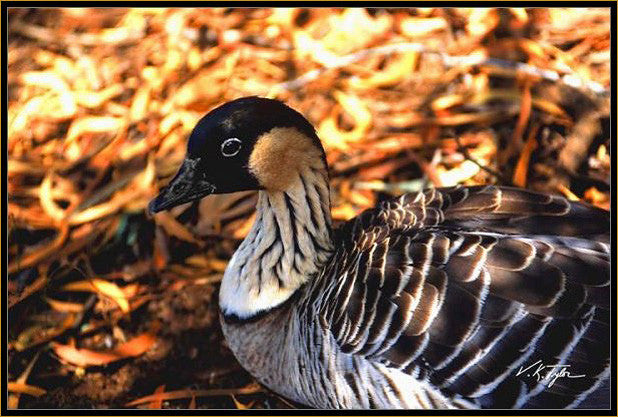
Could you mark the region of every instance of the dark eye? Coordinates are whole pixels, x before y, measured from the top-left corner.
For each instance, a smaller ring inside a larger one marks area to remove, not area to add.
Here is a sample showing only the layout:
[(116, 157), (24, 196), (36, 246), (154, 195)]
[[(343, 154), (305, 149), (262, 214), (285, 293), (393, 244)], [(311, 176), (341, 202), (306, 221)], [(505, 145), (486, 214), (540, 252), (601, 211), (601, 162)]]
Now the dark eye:
[(237, 155), (241, 148), (242, 142), (237, 138), (229, 138), (224, 141), (221, 146), (221, 153), (226, 157), (231, 157)]

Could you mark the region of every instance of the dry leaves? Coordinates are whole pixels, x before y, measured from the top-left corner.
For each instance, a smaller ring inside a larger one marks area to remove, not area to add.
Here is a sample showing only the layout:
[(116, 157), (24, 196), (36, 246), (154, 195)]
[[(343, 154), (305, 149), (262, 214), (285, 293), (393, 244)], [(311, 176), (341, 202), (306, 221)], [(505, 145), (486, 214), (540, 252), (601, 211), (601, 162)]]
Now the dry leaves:
[(55, 354), (62, 360), (73, 365), (81, 367), (106, 365), (112, 362), (141, 355), (150, 349), (157, 339), (153, 334), (145, 333), (119, 345), (115, 349), (104, 351), (95, 351), (88, 349), (80, 349), (70, 345), (64, 345), (56, 342), (50, 343)]
[[(47, 344), (70, 366), (98, 366), (141, 355), (155, 343), (150, 332), (122, 343), (126, 323), (137, 324), (151, 320), (153, 312), (141, 307), (168, 291), (179, 294), (187, 285), (216, 286), (233, 251), (253, 223), (256, 194), (251, 192), (216, 196), (149, 218), (144, 211), (148, 202), (172, 177), (184, 156), (187, 136), (205, 112), (230, 99), (256, 94), (281, 99), (305, 115), (316, 127), (325, 147), (331, 169), (333, 216), (338, 222), (350, 219), (382, 198), (432, 186), (496, 183), (543, 189), (609, 209), (610, 147), (604, 120), (609, 120), (610, 53), (610, 16), (608, 9), (476, 8), (427, 8), (386, 9), (268, 8), (11, 9), (9, 13), (8, 90), (8, 293), (11, 364), (24, 367), (30, 349)], [(165, 401), (184, 398), (191, 409), (196, 407), (196, 397), (259, 392), (252, 389), (187, 390), (166, 381), (151, 396), (130, 402), (130, 406), (166, 407)], [(13, 405), (19, 406), (17, 394), (40, 395), (47, 387), (32, 387), (23, 378), (9, 384)], [(237, 408), (261, 407), (260, 402), (234, 400)], [(116, 348), (105, 347), (103, 340), (117, 340)], [(13, 311), (30, 315), (16, 321)]]

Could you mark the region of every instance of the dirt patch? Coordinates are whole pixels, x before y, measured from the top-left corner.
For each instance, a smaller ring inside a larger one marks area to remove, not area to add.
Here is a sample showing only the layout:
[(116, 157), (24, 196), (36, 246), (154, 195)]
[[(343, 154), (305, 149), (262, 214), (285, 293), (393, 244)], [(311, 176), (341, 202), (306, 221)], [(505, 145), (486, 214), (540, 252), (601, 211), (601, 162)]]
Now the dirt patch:
[[(74, 373), (62, 376), (56, 374), (36, 381), (39, 385), (48, 386), (54, 379), (58, 387), (39, 398), (22, 397), (21, 406), (27, 408), (120, 408), (130, 401), (153, 393), (158, 386), (165, 385), (165, 390), (200, 389), (243, 387), (254, 380), (242, 369), (226, 346), (219, 325), (216, 299), (218, 288), (213, 285), (188, 285), (176, 291), (166, 291), (131, 318), (136, 323), (159, 321), (161, 325), (155, 345), (143, 356), (102, 367), (89, 368), (81, 377)], [(238, 396), (238, 401), (252, 403), (254, 407), (286, 407), (285, 403), (272, 394), (257, 394), (249, 396)], [(229, 397), (196, 398), (196, 408), (236, 408), (234, 400)], [(190, 404), (190, 399), (165, 402), (165, 408), (186, 408)], [(42, 367), (57, 367), (57, 360), (46, 354), (40, 361)]]

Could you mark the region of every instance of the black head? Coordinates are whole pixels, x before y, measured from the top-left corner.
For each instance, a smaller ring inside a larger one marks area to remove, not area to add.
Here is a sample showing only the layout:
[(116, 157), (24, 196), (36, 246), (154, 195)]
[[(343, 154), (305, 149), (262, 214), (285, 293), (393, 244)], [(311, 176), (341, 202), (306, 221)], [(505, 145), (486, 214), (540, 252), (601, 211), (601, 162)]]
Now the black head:
[[(149, 212), (158, 212), (188, 202), (196, 200), (213, 193), (228, 193), (238, 191), (268, 188), (257, 171), (250, 166), (250, 161), (258, 140), (276, 128), (292, 128), (310, 141), (324, 159), (324, 151), (313, 127), (301, 114), (277, 100), (257, 97), (245, 97), (228, 102), (213, 110), (201, 119), (193, 130), (189, 139), (186, 157), (177, 174), (171, 181), (149, 205)], [(260, 154), (262, 159), (276, 153), (261, 149)], [(285, 141), (284, 137), (276, 141)]]

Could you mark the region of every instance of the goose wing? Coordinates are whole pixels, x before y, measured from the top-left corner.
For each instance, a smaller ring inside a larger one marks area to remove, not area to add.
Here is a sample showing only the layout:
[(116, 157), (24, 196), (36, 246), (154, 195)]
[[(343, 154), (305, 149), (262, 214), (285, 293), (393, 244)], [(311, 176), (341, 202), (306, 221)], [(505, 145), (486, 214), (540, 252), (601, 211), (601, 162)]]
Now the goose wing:
[[(577, 405), (607, 377), (609, 370), (609, 283), (609, 214), (605, 211), (567, 201), (563, 198), (512, 188), (489, 186), (435, 189), (385, 202), (348, 223), (341, 230), (338, 249), (324, 275), (330, 277), (319, 290), (319, 317), (324, 326), (328, 327), (343, 351), (387, 364), (426, 379), (449, 396), (469, 399), (480, 406), (493, 408), (520, 407), (560, 408)], [(610, 405), (608, 396), (593, 405), (598, 408)]]

